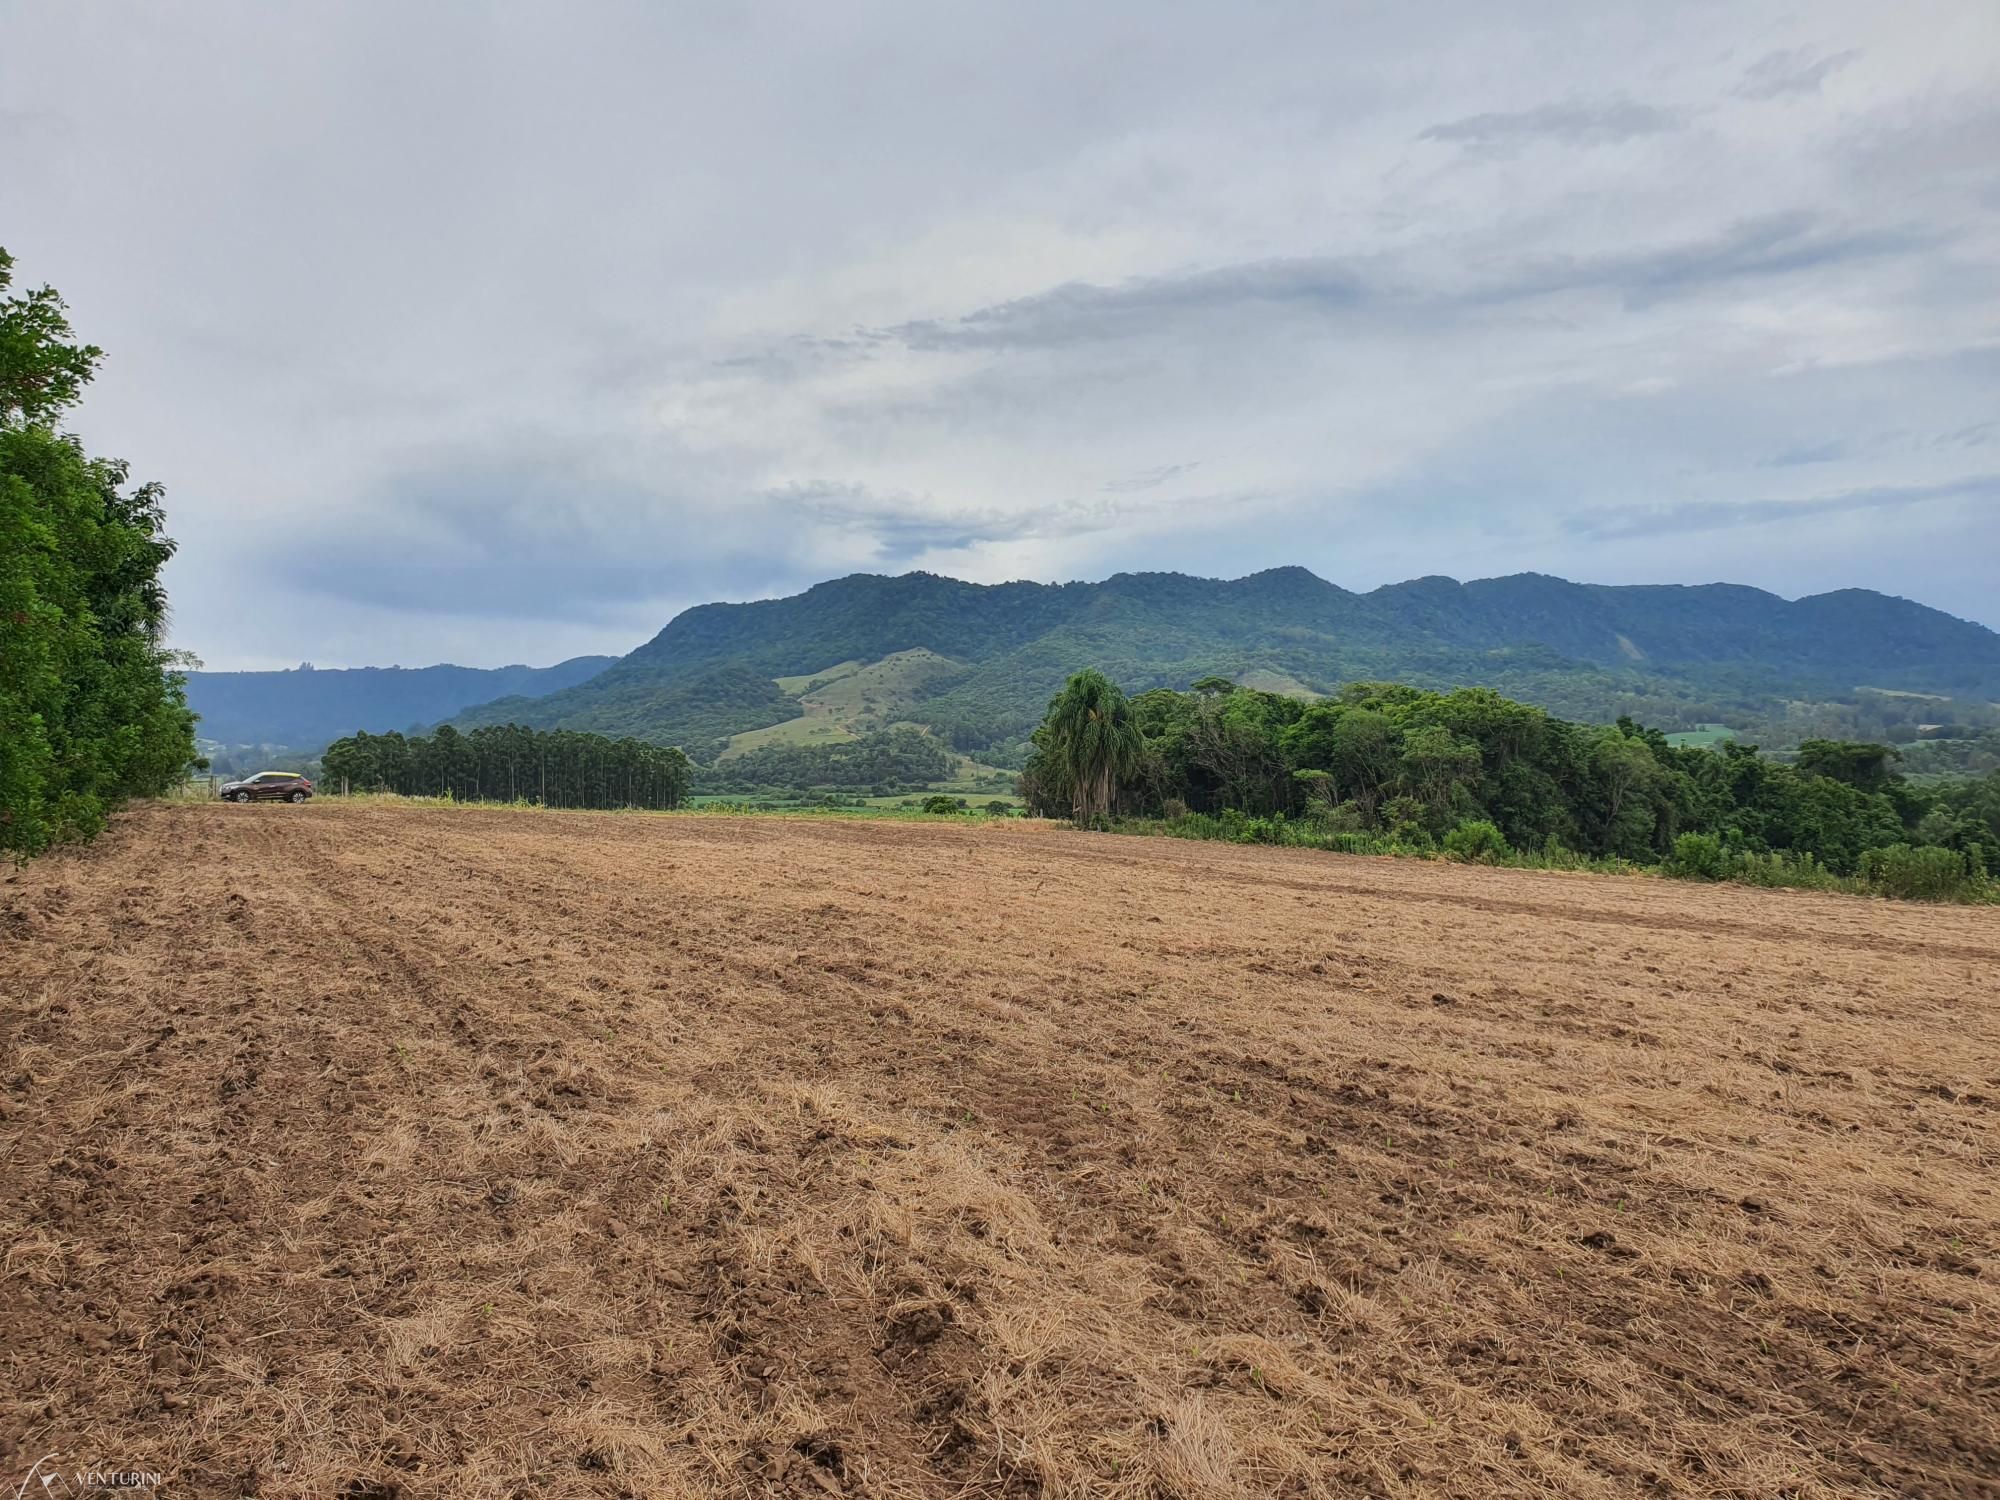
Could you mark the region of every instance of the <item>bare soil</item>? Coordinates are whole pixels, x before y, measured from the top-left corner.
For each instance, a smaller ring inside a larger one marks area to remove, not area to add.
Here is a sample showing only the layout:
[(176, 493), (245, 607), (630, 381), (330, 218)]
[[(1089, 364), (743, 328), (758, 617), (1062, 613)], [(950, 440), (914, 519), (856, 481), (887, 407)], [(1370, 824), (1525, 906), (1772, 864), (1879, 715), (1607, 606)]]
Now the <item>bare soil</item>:
[(0, 876), (0, 1472), (11, 1487), (35, 1457), (165, 1473), (164, 1494), (198, 1496), (1769, 1496), (2000, 1495), (2000, 912), (1092, 835), (1028, 826), (312, 806), (150, 806), (123, 817), (97, 846)]

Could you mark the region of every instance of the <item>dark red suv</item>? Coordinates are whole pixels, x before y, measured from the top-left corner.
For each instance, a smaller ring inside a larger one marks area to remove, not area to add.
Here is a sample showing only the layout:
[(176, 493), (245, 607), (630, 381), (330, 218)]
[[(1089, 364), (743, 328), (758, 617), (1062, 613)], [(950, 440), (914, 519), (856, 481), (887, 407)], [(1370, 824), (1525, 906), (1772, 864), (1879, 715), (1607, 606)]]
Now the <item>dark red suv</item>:
[(313, 794), (312, 782), (297, 773), (267, 771), (245, 779), (227, 783), (219, 791), (223, 799), (243, 803), (259, 800), (284, 800), (302, 804)]

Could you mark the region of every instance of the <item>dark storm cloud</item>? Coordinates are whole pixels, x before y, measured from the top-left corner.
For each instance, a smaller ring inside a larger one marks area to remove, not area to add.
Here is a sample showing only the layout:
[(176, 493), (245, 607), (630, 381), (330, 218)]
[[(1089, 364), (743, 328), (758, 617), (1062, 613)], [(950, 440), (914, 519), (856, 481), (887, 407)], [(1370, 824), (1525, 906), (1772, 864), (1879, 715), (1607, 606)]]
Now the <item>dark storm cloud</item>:
[(1622, 99), (1598, 102), (1575, 101), (1545, 104), (1528, 110), (1482, 113), (1433, 126), (1421, 132), (1419, 139), (1489, 149), (1516, 146), (1526, 141), (1545, 139), (1578, 146), (1608, 145), (1679, 129), (1684, 120), (1676, 111)]

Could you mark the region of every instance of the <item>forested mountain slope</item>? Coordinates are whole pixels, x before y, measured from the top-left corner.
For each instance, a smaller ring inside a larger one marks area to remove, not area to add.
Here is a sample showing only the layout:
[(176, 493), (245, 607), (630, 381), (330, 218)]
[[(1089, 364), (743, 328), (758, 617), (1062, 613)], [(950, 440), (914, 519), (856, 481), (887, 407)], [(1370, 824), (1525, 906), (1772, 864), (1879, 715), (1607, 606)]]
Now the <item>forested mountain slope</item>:
[(968, 750), (1017, 745), (1070, 672), (1094, 664), (1130, 690), (1184, 685), (1204, 675), (1263, 676), (1322, 693), (1354, 679), (1392, 679), (1441, 688), (1483, 684), (1581, 720), (1639, 711), (1663, 719), (1772, 711), (1793, 700), (1841, 699), (1867, 688), (1934, 694), (1981, 704), (2000, 697), (2000, 634), (1911, 602), (1856, 589), (1794, 601), (1744, 586), (1596, 586), (1534, 574), (1471, 582), (1429, 577), (1357, 595), (1294, 566), (1225, 582), (1173, 574), (1122, 574), (1097, 583), (976, 585), (929, 574), (849, 576), (785, 599), (700, 606), (683, 612), (653, 639), (590, 680), (537, 699), (493, 701), (460, 715), (462, 725), (510, 721), (656, 738), (705, 756), (721, 738), (800, 716), (799, 697), (774, 681), (921, 648), (961, 664), (960, 671), (933, 679), (907, 714)]
[(509, 694), (534, 697), (582, 683), (618, 659), (585, 655), (543, 669), (519, 665), (488, 669), (443, 665), (415, 668), (296, 669), (265, 672), (189, 672), (187, 679), (187, 702), (201, 718), (196, 731), (205, 740), (234, 744), (265, 743), (314, 748), (359, 730), (383, 732), (436, 723), (471, 705)]

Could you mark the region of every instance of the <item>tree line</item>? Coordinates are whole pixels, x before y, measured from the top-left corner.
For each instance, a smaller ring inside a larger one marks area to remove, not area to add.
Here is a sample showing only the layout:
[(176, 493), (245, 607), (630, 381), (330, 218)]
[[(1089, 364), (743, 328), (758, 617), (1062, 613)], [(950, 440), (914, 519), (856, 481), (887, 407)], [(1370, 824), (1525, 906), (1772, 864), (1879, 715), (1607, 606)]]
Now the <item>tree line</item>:
[(1240, 688), (1221, 678), (1207, 678), (1186, 691), (1156, 690), (1128, 698), (1101, 673), (1086, 670), (1053, 699), (1019, 782), (1032, 811), (1098, 825), (1118, 818), (1197, 819), (1227, 814), (1238, 833), (1256, 840), (1289, 822), (1321, 834), (1412, 849), (1442, 848), (1455, 836), (1515, 851), (1561, 849), (1587, 856), (1658, 864), (1702, 846), (1683, 844), (1688, 837), (1711, 840), (1719, 858), (1797, 855), (1838, 876), (1864, 872), (1872, 851), (1908, 847), (1946, 851), (1940, 859), (1976, 880), (2000, 854), (2000, 776), (1914, 785), (1897, 770), (1899, 751), (1888, 745), (1809, 739), (1791, 764), (1772, 760), (1745, 744), (1683, 749), (1627, 718), (1607, 727), (1572, 723), (1484, 688), (1442, 693), (1396, 684), (1362, 682), (1317, 702)]
[(528, 801), (551, 807), (671, 809), (682, 805), (690, 786), (691, 764), (681, 749), (567, 730), (543, 731), (517, 725), (487, 726), (464, 733), (446, 724), (425, 737), (361, 732), (334, 742), (321, 756), (322, 791), (382, 791), (414, 796), (443, 796), (472, 801)]
[(102, 350), (75, 340), (62, 299), (48, 286), (13, 295), (13, 258), (0, 249), (0, 851), (22, 860), (58, 842), (91, 839), (124, 798), (164, 793), (194, 762), (193, 717), (185, 704), (181, 659), (164, 647), (168, 602), (160, 574), (175, 548), (164, 530), (161, 487), (153, 483), (130, 487), (126, 463), (88, 454), (76, 437), (59, 429), (102, 360)]

